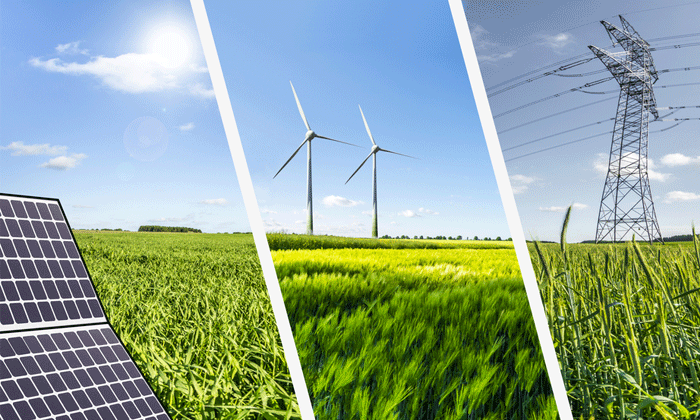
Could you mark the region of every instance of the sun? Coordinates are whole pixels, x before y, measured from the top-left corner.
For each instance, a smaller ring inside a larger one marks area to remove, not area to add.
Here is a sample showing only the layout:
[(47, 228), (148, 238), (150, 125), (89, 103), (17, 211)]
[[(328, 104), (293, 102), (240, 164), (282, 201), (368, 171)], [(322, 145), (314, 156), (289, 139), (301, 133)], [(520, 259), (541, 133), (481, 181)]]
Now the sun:
[(160, 65), (169, 69), (176, 69), (181, 67), (188, 63), (192, 56), (192, 36), (185, 28), (175, 23), (164, 23), (154, 27), (146, 38), (146, 48), (155, 58)]

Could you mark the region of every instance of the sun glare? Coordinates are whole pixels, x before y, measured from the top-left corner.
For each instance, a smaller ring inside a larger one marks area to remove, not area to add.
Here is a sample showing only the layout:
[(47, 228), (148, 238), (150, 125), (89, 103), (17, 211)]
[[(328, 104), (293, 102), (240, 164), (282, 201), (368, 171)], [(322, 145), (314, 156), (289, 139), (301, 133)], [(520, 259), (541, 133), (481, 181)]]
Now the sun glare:
[(192, 36), (184, 28), (172, 23), (155, 26), (147, 38), (146, 45), (148, 51), (156, 56), (156, 58), (161, 65), (170, 69), (175, 69), (183, 66), (191, 59), (192, 51)]

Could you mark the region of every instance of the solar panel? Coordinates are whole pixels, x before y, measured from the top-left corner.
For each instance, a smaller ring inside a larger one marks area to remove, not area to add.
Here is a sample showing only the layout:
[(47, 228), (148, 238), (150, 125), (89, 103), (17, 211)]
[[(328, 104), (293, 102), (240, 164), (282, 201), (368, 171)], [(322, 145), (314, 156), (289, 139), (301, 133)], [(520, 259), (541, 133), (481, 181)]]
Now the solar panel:
[(65, 420), (99, 419), (104, 420), (138, 419), (161, 420), (169, 419), (163, 407), (108, 323), (63, 211), (58, 200), (0, 194), (0, 420), (60, 419)]

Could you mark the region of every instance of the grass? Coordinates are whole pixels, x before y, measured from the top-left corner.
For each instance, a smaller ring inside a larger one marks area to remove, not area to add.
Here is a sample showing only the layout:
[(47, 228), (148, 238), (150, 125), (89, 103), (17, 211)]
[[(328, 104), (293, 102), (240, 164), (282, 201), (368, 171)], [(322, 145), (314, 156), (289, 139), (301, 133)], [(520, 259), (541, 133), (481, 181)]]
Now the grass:
[(76, 238), (110, 322), (173, 419), (299, 419), (300, 415), (258, 258), (251, 235), (232, 235), (90, 232), (76, 231)]
[(700, 256), (698, 241), (683, 244), (653, 245), (632, 242), (614, 245), (566, 244), (565, 237), (567, 214), (560, 244), (531, 244), (531, 254), (539, 280), (541, 294), (549, 320), (552, 334), (575, 417), (586, 419), (673, 419), (700, 418)]
[[(557, 413), (514, 251), (510, 242), (369, 240), (322, 237), (308, 240), (300, 235), (290, 235), (288, 244), (283, 236), (276, 235), (270, 242), (277, 271), (317, 419), (556, 419)], [(288, 250), (300, 244), (303, 249), (318, 244), (322, 249)]]

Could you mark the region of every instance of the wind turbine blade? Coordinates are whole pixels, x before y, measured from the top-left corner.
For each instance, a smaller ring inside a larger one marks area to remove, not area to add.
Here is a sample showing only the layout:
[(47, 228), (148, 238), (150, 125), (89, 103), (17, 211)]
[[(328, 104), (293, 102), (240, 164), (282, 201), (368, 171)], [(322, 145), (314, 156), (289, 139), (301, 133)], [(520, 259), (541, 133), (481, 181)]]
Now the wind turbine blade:
[(384, 149), (380, 149), (378, 150), (386, 152), (403, 156), (415, 159), (419, 159), (418, 158), (411, 156), (395, 152)]
[(294, 152), (291, 156), (284, 164), (273, 177), (273, 179), (283, 170), (286, 165), (290, 162), (303, 146), (307, 141), (306, 138), (302, 143)]
[(352, 178), (372, 155), (375, 152), (371, 152), (353, 173), (348, 179), (345, 184)]
[(353, 146), (357, 147), (361, 147), (360, 146), (350, 143), (345, 142), (330, 138), (322, 136), (316, 135), (316, 138), (320, 138), (337, 142)]
[(366, 121), (365, 117), (361, 108), (362, 107), (358, 105), (359, 108), (363, 119), (363, 121), (369, 136), (374, 146), (376, 143), (374, 140), (370, 130)]
[(307, 129), (307, 130), (311, 130), (308, 122), (306, 118), (303, 110), (299, 100), (296, 93), (293, 85), (291, 81), (290, 80), (290, 84), (292, 88), (295, 98), (300, 114), (304, 122)]

